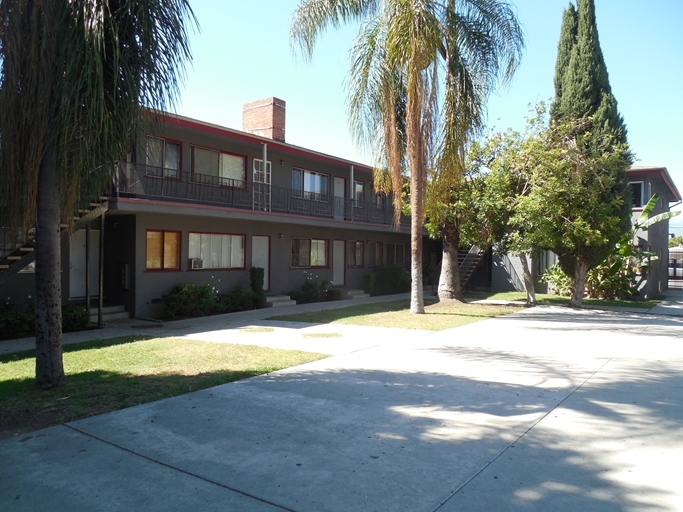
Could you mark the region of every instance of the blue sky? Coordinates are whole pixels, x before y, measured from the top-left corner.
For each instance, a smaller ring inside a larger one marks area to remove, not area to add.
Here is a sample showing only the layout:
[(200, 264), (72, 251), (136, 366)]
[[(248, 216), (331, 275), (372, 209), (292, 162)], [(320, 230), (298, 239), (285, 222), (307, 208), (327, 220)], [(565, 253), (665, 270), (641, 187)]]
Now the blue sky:
[[(357, 28), (330, 29), (319, 40), (312, 62), (308, 63), (292, 53), (289, 42), (290, 22), (298, 0), (253, 0), (249, 1), (195, 0), (191, 2), (201, 28), (192, 36), (193, 64), (189, 67), (177, 110), (179, 114), (240, 130), (243, 103), (275, 95), (287, 102), (286, 142), (349, 159), (371, 164), (371, 157), (355, 146), (348, 128), (345, 83), (349, 67), (348, 55)], [(666, 167), (683, 194), (683, 103), (680, 92), (683, 86), (683, 0), (596, 0), (596, 15), (601, 45), (609, 73), (610, 83), (629, 131), (629, 142), (638, 160), (635, 165), (657, 165)], [(511, 85), (491, 98), (488, 111), (489, 125), (497, 129), (522, 128), (529, 104), (553, 97), (553, 75), (562, 14), (569, 0), (513, 0), (526, 35), (526, 50), (520, 67)], [(682, 215), (671, 224), (683, 226)]]

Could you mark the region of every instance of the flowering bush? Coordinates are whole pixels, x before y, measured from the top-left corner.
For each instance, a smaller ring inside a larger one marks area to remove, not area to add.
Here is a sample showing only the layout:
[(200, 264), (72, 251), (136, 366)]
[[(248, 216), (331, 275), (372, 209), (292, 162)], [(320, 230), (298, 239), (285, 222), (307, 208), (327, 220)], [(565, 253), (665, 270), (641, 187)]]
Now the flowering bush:
[(254, 309), (256, 295), (250, 290), (246, 290), (238, 286), (230, 292), (225, 294), (218, 293), (215, 287), (209, 284), (204, 285), (185, 284), (175, 286), (169, 294), (163, 297), (165, 309), (165, 316), (170, 319), (205, 316)]
[(303, 304), (310, 303), (337, 300), (341, 299), (341, 291), (338, 289), (331, 288), (332, 283), (328, 281), (323, 280), (319, 282), (311, 276), (306, 279), (300, 290), (288, 292), (288, 295), (299, 304)]

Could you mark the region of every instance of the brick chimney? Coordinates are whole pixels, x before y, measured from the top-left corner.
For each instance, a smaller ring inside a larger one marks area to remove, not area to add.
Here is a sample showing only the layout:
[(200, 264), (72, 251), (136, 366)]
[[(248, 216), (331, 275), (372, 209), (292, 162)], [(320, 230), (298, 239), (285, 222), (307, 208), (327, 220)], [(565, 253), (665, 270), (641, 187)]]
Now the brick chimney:
[(281, 142), (285, 142), (285, 118), (286, 102), (277, 98), (273, 97), (248, 103), (243, 105), (243, 131), (275, 140)]

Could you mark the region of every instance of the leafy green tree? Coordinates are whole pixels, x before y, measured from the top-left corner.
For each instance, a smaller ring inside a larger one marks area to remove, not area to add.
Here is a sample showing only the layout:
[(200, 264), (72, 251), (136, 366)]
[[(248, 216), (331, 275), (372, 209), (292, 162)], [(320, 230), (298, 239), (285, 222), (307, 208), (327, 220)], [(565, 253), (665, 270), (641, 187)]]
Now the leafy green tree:
[(678, 235), (680, 236), (676, 236), (669, 238), (668, 243), (668, 247), (677, 247), (683, 245), (683, 236)]
[[(400, 215), (404, 177), (407, 171), (410, 182), (411, 242), (411, 313), (424, 313), (422, 278), (422, 233), (425, 215), (424, 202), (427, 171), (436, 167), (437, 154), (444, 158), (443, 168), (452, 151), (462, 151), (462, 142), (470, 134), (461, 130), (478, 124), (467, 119), (479, 106), (465, 102), (485, 93), (489, 83), (477, 81), (483, 75), (473, 74), (477, 66), (488, 66), (488, 73), (497, 76), (514, 69), (520, 49), (514, 43), (521, 40), (521, 30), (508, 2), (500, 0), (473, 0), (437, 2), (406, 2), (402, 0), (301, 0), (292, 23), (292, 40), (310, 59), (316, 38), (326, 28), (348, 22), (363, 21), (353, 52), (349, 98), (351, 124), (359, 141), (374, 150), (377, 169), (385, 169), (390, 177), (396, 216)], [(493, 43), (510, 42), (510, 47), (501, 49)], [(444, 87), (445, 104), (441, 104), (439, 87)]]
[[(647, 270), (651, 262), (657, 259), (657, 255), (634, 245), (634, 241), (639, 231), (647, 229), (654, 224), (680, 215), (681, 211), (671, 211), (652, 216), (652, 212), (655, 208), (660, 198), (658, 194), (654, 194), (643, 210), (638, 218), (633, 221), (632, 228), (621, 239), (616, 245), (612, 253), (602, 262), (588, 272), (586, 286), (587, 293), (590, 298), (612, 299), (630, 299), (638, 290), (638, 275)], [(569, 279), (561, 269), (554, 269), (548, 273), (547, 282), (551, 283), (559, 290), (565, 288), (561, 285)]]
[(42, 0), (0, 0), (0, 189), (3, 221), (25, 233), (36, 225), (35, 251), (36, 267), (36, 383), (43, 388), (59, 386), (65, 382), (61, 345), (60, 223), (71, 217), (75, 205), (82, 194), (87, 201), (107, 187), (117, 162), (125, 158), (144, 128), (143, 108), (164, 109), (173, 104), (184, 60), (190, 57), (185, 25), (187, 18), (194, 19), (187, 0), (120, 0), (104, 2), (93, 0), (52, 1)]
[(470, 152), (469, 159), (472, 165), (480, 169), (482, 184), (472, 198), (472, 206), (478, 212), (479, 244), (493, 247), (496, 254), (509, 254), (519, 257), (522, 268), (522, 276), (527, 296), (527, 305), (532, 306), (537, 304), (533, 279), (529, 263), (530, 256), (546, 238), (539, 230), (537, 205), (526, 198), (540, 182), (535, 177), (556, 154), (549, 151), (544, 138), (547, 130), (547, 119), (545, 115), (545, 105), (537, 107), (535, 115), (528, 118), (525, 132), (509, 129), (503, 133), (496, 133), (490, 136), (482, 143), (474, 144)]
[[(607, 70), (599, 43), (593, 0), (579, 0), (575, 15), (572, 4), (565, 12), (558, 50), (555, 81), (556, 97), (551, 108), (552, 120), (555, 124), (563, 124), (564, 128), (571, 126), (574, 132), (567, 134), (565, 129), (558, 132), (584, 151), (583, 157), (573, 152), (573, 156), (582, 169), (581, 178), (570, 185), (580, 184), (585, 187), (585, 197), (589, 198), (603, 217), (602, 221), (591, 215), (593, 229), (603, 224), (605, 229), (597, 229), (601, 236), (587, 239), (583, 243), (576, 237), (566, 238), (567, 231), (558, 228), (556, 238), (548, 242), (550, 247), (557, 255), (562, 269), (574, 278), (574, 292), (570, 304), (578, 308), (583, 301), (584, 286), (587, 272), (606, 258), (624, 233), (630, 228), (631, 198), (625, 171), (632, 161), (632, 157), (626, 145), (626, 129), (610, 87)], [(607, 169), (591, 169), (592, 165), (600, 161), (599, 154), (603, 150), (610, 157)], [(598, 186), (597, 190), (588, 188)]]

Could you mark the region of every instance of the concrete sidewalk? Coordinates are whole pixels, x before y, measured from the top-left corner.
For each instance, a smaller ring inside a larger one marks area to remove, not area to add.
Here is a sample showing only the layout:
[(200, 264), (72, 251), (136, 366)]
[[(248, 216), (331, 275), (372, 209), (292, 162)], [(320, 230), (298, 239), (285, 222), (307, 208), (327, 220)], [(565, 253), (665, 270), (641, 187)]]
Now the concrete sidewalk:
[[(39, 431), (21, 438), (0, 441), (0, 510), (117, 510), (354, 511), (466, 511), (683, 510), (683, 403), (683, 318), (539, 306), (511, 315), (436, 333), (356, 328), (341, 332), (335, 356), (294, 368)], [(189, 323), (174, 326), (173, 334), (220, 338), (238, 325), (272, 326), (275, 330), (263, 340), (303, 340), (297, 328), (254, 317), (233, 321), (215, 319), (215, 325)], [(336, 329), (340, 326), (311, 326), (306, 329)]]

